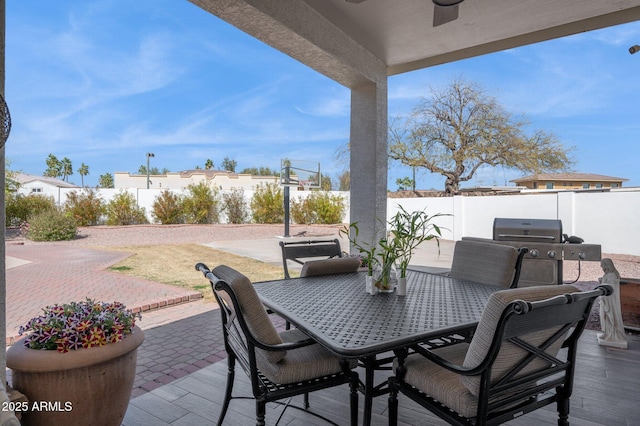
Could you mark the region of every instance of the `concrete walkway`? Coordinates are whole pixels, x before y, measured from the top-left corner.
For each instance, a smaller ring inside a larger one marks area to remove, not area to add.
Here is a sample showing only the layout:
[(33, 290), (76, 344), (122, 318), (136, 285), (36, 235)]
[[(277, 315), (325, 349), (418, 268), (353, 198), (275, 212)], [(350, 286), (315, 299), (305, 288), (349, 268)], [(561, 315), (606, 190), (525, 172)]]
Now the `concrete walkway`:
[[(268, 263), (280, 266), (282, 263), (282, 258), (281, 249), (279, 245), (279, 241), (303, 241), (311, 239), (320, 239), (317, 237), (294, 237), (288, 238), (276, 237), (272, 239), (249, 240), (223, 241), (203, 244), (213, 248), (242, 256), (249, 257)], [(412, 259), (412, 265), (425, 266), (446, 270), (450, 269), (453, 256), (454, 241), (441, 240), (439, 246), (434, 240), (423, 243), (417, 250)], [(348, 245), (348, 241), (344, 238), (339, 238), (341, 246), (344, 251)], [(295, 267), (295, 263), (291, 266)]]

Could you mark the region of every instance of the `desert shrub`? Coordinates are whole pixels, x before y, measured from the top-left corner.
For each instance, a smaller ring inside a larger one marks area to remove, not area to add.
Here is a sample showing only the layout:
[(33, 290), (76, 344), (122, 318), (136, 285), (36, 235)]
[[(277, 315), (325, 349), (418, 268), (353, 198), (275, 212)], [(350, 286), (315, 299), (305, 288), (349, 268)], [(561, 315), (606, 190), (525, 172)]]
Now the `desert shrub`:
[(105, 204), (101, 197), (99, 192), (95, 189), (85, 187), (82, 191), (78, 192), (74, 191), (68, 193), (64, 207), (65, 211), (74, 218), (78, 226), (90, 226), (100, 224), (105, 211)]
[(44, 211), (30, 217), (29, 221), (25, 229), (27, 238), (36, 241), (61, 241), (74, 239), (77, 233), (77, 228), (74, 218), (58, 209), (51, 209), (53, 210)]
[(333, 195), (326, 191), (314, 191), (305, 198), (298, 200), (294, 199), (291, 203), (291, 216), (294, 222), (301, 224), (333, 224), (342, 222), (346, 206), (343, 198), (337, 195)]
[(166, 189), (154, 199), (152, 214), (155, 220), (163, 224), (175, 224), (184, 223), (183, 198), (178, 194)]
[(244, 197), (244, 190), (241, 188), (235, 188), (228, 192), (227, 192), (222, 195), (223, 201), (223, 205), (222, 209), (226, 214), (228, 223), (237, 224), (248, 222), (248, 212), (247, 203)]
[(255, 223), (284, 223), (284, 197), (283, 190), (276, 183), (269, 183), (267, 184), (259, 184), (256, 188), (250, 204), (252, 212), (252, 218)]
[(219, 223), (219, 195), (217, 190), (208, 185), (204, 180), (199, 183), (187, 185), (187, 190), (188, 194), (185, 196), (183, 204), (186, 222), (196, 224)]
[(6, 195), (5, 203), (6, 221), (6, 226), (20, 226), (23, 222), (27, 222), (29, 218), (43, 212), (51, 211), (56, 209), (56, 205), (54, 199), (48, 196), (32, 194), (26, 196), (19, 194)]
[(140, 208), (137, 204), (135, 197), (129, 192), (123, 190), (115, 195), (113, 199), (106, 204), (107, 225), (131, 225), (148, 223), (144, 208)]

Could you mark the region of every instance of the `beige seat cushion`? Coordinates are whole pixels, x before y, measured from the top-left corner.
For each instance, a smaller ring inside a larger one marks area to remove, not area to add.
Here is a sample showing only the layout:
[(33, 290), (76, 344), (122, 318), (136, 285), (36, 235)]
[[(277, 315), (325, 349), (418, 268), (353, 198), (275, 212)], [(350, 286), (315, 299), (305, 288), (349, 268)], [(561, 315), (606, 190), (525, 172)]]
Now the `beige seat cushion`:
[[(478, 400), (461, 381), (459, 375), (441, 367), (418, 354), (413, 354), (406, 358), (404, 365), (407, 369), (404, 381), (437, 400), (465, 417), (472, 417), (477, 414)], [(469, 345), (465, 343), (461, 343), (432, 351), (456, 365), (461, 365), (463, 361)], [(394, 370), (398, 363), (394, 362)]]
[[(325, 348), (318, 344), (314, 344), (304, 347), (287, 351), (286, 355), (278, 363), (270, 362), (258, 353), (257, 361), (258, 367), (263, 374), (270, 380), (275, 383), (285, 384), (298, 382), (341, 372), (342, 370), (339, 359)], [(280, 333), (281, 338), (286, 342), (293, 342), (308, 339), (308, 336), (298, 329), (293, 329)], [(350, 367), (355, 367), (356, 363), (352, 363)]]
[(300, 277), (324, 275), (356, 272), (360, 266), (360, 259), (356, 257), (343, 257), (341, 258), (337, 258), (309, 261), (304, 263), (301, 270)]
[[(225, 265), (222, 265), (217, 267), (212, 271), (214, 275), (229, 284), (234, 291), (238, 300), (244, 318), (251, 332), (255, 337), (259, 341), (269, 345), (274, 345), (283, 343), (282, 339), (273, 325), (250, 280), (245, 276), (239, 272)], [(270, 362), (277, 363), (286, 355), (286, 351), (265, 351), (261, 349), (256, 349), (260, 353), (264, 353), (264, 355)], [(228, 299), (227, 304), (232, 302)]]
[[(462, 366), (470, 368), (477, 366), (486, 356), (502, 312), (510, 302), (519, 299), (532, 302), (578, 291), (575, 287), (568, 285), (548, 285), (504, 290), (492, 294), (484, 310), (477, 329), (471, 342)], [(528, 352), (521, 349), (510, 343), (504, 342), (492, 367), (492, 382), (501, 377), (519, 363)], [(548, 339), (551, 335), (560, 328), (555, 328), (520, 336), (526, 341), (538, 346)], [(480, 376), (462, 376), (460, 381), (475, 395), (479, 395)], [(520, 374), (521, 376), (546, 367), (547, 363), (541, 359), (537, 359), (524, 368)], [(560, 339), (553, 345), (546, 352), (556, 356), (564, 339)]]
[(454, 253), (450, 275), (453, 278), (466, 280), (509, 288), (513, 279), (518, 256), (518, 250), (511, 246), (466, 240), (462, 240), (455, 243)]

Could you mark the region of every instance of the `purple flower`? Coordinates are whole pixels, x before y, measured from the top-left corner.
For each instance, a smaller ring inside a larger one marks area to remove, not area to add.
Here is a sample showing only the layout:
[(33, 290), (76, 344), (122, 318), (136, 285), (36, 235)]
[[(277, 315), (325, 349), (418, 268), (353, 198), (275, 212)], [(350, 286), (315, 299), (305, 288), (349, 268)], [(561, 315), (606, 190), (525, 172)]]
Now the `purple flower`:
[(135, 324), (136, 318), (140, 318), (140, 313), (135, 314), (119, 302), (96, 302), (87, 298), (85, 301), (59, 305), (51, 305), (43, 309), (43, 314), (28, 321), (26, 325), (19, 327), (20, 334), (31, 332), (24, 341), (27, 347), (38, 349), (57, 350), (61, 352), (118, 342), (125, 336), (130, 333)]

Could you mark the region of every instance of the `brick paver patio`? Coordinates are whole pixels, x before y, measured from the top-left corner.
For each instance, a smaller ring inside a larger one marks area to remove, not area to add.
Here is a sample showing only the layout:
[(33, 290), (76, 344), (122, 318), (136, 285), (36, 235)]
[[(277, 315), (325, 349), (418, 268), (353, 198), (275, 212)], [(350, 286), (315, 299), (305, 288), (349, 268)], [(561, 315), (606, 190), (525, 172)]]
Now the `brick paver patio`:
[(31, 318), (39, 314), (42, 308), (51, 304), (81, 300), (87, 297), (107, 301), (120, 301), (128, 307), (137, 311), (147, 311), (151, 309), (199, 299), (200, 293), (129, 276), (107, 270), (108, 267), (129, 256), (127, 253), (51, 244), (35, 245), (8, 245), (6, 255), (31, 262), (6, 270), (7, 294), (6, 298), (7, 340), (9, 344), (18, 336), (18, 328)]
[(138, 351), (137, 366), (132, 398), (136, 397), (226, 358), (217, 303), (203, 301), (198, 293), (109, 271), (109, 267), (127, 257), (128, 253), (49, 244), (45, 245), (14, 245), (8, 244), (7, 255), (26, 261), (7, 270), (7, 300), (6, 309), (8, 345), (18, 338), (18, 327), (40, 312), (42, 307), (56, 303), (78, 300), (89, 297), (99, 300), (119, 300), (128, 307), (143, 312), (142, 320), (137, 323), (145, 332), (145, 340)]

